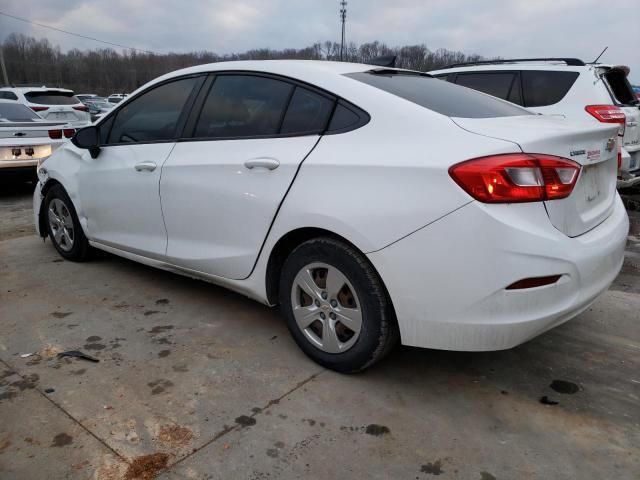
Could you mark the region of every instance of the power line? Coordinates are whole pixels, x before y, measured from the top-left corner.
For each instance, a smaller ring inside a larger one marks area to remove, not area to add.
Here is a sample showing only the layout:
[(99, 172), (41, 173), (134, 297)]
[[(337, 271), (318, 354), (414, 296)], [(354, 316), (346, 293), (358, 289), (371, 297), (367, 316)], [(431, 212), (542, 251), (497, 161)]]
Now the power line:
[(132, 47), (102, 40), (92, 37), (64, 30), (54, 27), (36, 22), (20, 17), (16, 16), (0, 11), (0, 15), (7, 17), (30, 24), (49, 29), (70, 35), (117, 47), (138, 51), (151, 54), (156, 54), (156, 52), (151, 51)]

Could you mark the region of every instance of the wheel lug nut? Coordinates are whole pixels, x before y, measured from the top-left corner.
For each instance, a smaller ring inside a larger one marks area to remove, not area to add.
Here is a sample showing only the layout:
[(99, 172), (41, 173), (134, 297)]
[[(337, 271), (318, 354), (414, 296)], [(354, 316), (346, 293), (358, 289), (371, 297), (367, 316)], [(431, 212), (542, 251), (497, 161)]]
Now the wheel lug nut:
[(321, 294), (322, 298), (326, 300), (327, 298), (327, 292), (322, 292)]
[(320, 317), (323, 321), (326, 317), (327, 316), (323, 313), (325, 312), (321, 312), (320, 315)]
[(336, 318), (336, 314), (332, 312), (329, 315), (332, 320), (335, 320)]
[(314, 303), (315, 303), (316, 307), (320, 307), (320, 301), (316, 299)]
[(331, 300), (331, 302), (330, 302), (332, 307), (334, 308), (337, 307), (337, 301), (335, 300)]

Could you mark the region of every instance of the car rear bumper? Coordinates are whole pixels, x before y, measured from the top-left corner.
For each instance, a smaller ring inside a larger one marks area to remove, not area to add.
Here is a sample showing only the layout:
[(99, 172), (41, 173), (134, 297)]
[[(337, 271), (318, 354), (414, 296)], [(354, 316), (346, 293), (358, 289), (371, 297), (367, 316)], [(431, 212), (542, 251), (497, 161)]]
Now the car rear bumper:
[[(541, 204), (488, 205), (473, 202), (430, 225), (391, 245), (368, 256), (381, 275), (390, 294), (398, 319), (403, 344), (429, 348), (468, 351), (491, 351), (514, 347), (570, 319), (585, 310), (614, 280), (622, 266), (629, 225), (628, 218), (620, 198), (616, 195), (614, 212), (601, 224), (581, 236), (570, 238), (554, 228)], [(523, 279), (561, 274), (560, 280), (551, 285), (519, 290), (506, 290), (507, 286)]]

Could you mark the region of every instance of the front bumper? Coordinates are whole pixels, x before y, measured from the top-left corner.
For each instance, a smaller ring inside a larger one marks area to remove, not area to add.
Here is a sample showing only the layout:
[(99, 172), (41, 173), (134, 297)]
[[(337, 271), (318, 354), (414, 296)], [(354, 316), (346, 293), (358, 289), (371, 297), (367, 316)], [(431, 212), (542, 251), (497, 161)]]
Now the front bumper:
[(33, 211), (35, 228), (38, 236), (42, 237), (45, 235), (41, 231), (40, 226), (39, 215), (43, 198), (41, 191), (42, 187), (41, 182), (38, 182), (34, 190), (33, 197)]
[[(614, 280), (622, 266), (629, 225), (628, 217), (620, 199), (617, 195), (614, 211), (603, 223), (579, 237), (571, 238), (553, 228), (542, 204), (487, 205), (473, 202), (407, 237), (379, 251), (367, 255), (381, 276), (390, 294), (397, 316), (403, 344), (429, 348), (466, 351), (491, 351), (514, 347), (570, 319), (585, 310)], [(521, 279), (562, 274), (556, 284), (521, 290), (505, 290), (507, 286)]]

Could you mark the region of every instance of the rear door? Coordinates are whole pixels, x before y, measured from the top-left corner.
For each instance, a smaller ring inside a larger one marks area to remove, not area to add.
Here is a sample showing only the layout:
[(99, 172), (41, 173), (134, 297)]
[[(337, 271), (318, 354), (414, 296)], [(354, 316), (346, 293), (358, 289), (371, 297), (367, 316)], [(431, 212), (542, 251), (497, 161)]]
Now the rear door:
[(333, 109), (334, 99), (323, 94), (278, 78), (261, 75), (237, 74), (216, 74), (203, 89), (201, 113), (196, 108), (190, 121), (191, 137), (178, 142), (162, 169), (161, 191), (162, 205), (168, 236), (167, 257), (170, 262), (185, 268), (222, 277), (236, 279), (246, 278), (250, 274), (271, 224), (300, 164), (316, 145)]

